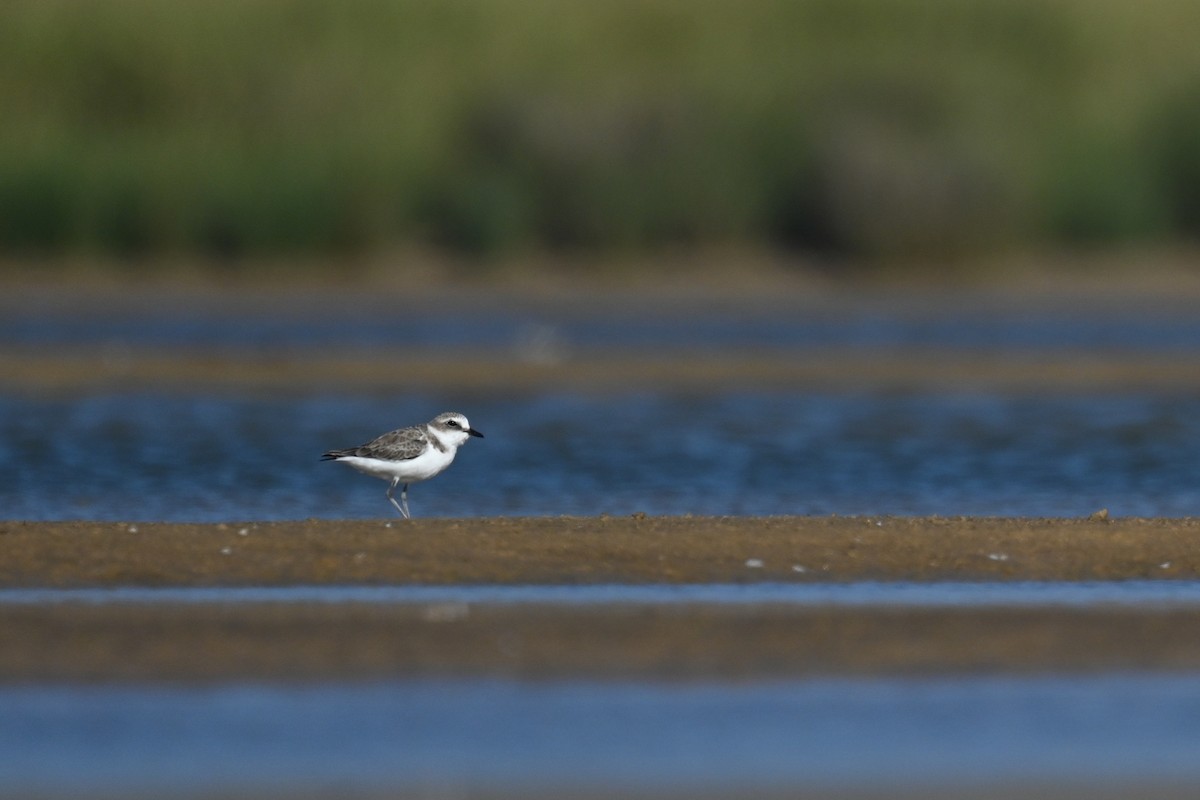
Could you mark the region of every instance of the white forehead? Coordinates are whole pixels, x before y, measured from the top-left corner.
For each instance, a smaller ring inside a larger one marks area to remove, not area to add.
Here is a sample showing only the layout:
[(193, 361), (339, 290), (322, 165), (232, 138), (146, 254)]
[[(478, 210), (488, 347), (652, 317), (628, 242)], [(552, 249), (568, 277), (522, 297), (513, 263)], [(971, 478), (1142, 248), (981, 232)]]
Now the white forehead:
[(434, 421), (435, 423), (444, 424), (451, 420), (457, 421), (461, 427), (465, 428), (469, 427), (469, 423), (467, 419), (463, 414), (455, 412), (446, 412), (436, 417)]

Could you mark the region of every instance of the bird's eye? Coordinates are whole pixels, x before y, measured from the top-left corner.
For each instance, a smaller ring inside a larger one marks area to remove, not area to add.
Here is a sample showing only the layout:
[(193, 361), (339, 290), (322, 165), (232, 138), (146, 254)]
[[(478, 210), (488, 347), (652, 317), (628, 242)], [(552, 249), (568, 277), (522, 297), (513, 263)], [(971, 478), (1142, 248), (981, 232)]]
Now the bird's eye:
[(449, 420), (445, 423), (449, 426), (454, 427), (458, 427), (459, 423), (455, 420)]

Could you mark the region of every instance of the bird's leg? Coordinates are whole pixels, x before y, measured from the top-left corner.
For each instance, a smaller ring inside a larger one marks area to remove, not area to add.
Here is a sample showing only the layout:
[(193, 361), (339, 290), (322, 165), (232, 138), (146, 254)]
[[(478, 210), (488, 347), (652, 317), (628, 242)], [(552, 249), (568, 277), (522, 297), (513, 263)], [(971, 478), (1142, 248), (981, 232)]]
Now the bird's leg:
[(407, 492), (408, 484), (406, 483), (402, 486), (401, 499), (404, 517), (407, 519), (411, 518), (408, 508), (407, 499)]
[(405, 494), (407, 487), (406, 483), (402, 492), (402, 499), (404, 503), (403, 507), (397, 503), (393, 495), (393, 491), (399, 483), (399, 477), (393, 479), (386, 493), (388, 500), (405, 519), (409, 519), (409, 513), (407, 509), (407, 503), (405, 498)]

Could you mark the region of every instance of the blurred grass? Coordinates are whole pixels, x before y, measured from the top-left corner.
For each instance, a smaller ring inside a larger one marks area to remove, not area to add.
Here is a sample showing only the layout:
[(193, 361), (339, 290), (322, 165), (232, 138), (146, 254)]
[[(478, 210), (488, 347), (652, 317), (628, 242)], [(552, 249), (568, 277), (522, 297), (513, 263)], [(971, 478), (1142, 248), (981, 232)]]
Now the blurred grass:
[(999, 247), (1176, 241), (1200, 236), (1200, 5), (1189, 0), (974, 0), (608, 0), (592, 4), (526, 0), (351, 0), (342, 4), (312, 0), (5, 0), (0, 18), (0, 254), (194, 254), (217, 257), (370, 251), (416, 242), (485, 257), (529, 250), (641, 251), (662, 247), (753, 244), (853, 257), (900, 258), (972, 254)]

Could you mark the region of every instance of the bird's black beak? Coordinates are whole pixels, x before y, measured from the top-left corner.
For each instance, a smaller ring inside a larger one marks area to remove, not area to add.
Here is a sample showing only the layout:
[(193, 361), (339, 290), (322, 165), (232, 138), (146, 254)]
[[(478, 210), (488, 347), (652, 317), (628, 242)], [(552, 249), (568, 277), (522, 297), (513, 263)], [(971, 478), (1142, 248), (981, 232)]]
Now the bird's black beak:
[(484, 438), (484, 434), (479, 431), (469, 427), (466, 431), (469, 435), (480, 438)]

